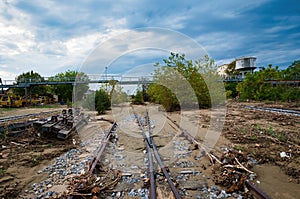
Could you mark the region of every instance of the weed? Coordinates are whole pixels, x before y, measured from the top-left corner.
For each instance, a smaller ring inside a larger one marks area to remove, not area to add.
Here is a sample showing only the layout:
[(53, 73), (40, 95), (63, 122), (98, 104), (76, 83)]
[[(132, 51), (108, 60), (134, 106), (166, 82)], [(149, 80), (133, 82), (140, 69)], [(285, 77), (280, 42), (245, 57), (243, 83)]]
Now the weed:
[(0, 170), (0, 175), (3, 175), (6, 171), (7, 170), (1, 169)]
[(242, 146), (236, 145), (235, 144), (234, 149), (238, 151), (243, 151), (244, 149)]
[(276, 132), (274, 131), (272, 126), (270, 125), (269, 129), (267, 130), (267, 134), (268, 134), (274, 137), (276, 134)]
[(287, 138), (285, 134), (283, 133), (278, 133), (275, 131), (274, 131), (272, 126), (270, 126), (269, 129), (267, 129), (266, 133), (271, 136), (278, 139), (279, 140), (283, 142), (287, 141)]
[(287, 138), (285, 134), (283, 133), (279, 133), (278, 132), (277, 137), (280, 141), (285, 142), (287, 141)]
[(33, 166), (35, 166), (39, 164), (40, 164), (41, 159), (42, 160), (41, 156), (34, 156), (32, 162)]
[(257, 137), (253, 135), (252, 135), (248, 137), (248, 139), (253, 140), (257, 140)]
[(52, 148), (53, 146), (53, 144), (48, 144), (44, 147), (47, 148)]
[(255, 126), (254, 126), (257, 130), (262, 131), (263, 129), (261, 125), (259, 124), (255, 124)]

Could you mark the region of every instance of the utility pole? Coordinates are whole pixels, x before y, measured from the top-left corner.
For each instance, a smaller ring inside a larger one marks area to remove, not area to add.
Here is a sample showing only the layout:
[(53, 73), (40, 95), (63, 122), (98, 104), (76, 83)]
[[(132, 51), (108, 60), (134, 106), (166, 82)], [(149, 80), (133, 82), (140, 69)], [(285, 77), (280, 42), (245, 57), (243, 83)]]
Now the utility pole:
[(106, 65), (105, 70), (105, 78), (106, 84), (105, 82), (106, 86), (106, 90), (107, 92), (107, 88), (108, 80), (107, 73), (108, 67)]

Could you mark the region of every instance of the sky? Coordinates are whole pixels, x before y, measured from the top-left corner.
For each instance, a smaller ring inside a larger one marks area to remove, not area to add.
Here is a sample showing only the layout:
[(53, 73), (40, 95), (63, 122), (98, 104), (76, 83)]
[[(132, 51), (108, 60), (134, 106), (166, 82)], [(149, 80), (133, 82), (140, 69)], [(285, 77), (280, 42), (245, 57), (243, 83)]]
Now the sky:
[(249, 1), (233, 0), (212, 0), (208, 1), (200, 0), (173, 1), (141, 0), (122, 0), (118, 1), (102, 0), (82, 0), (0, 0), (0, 78), (8, 80), (14, 79), (18, 74), (32, 70), (48, 77), (67, 70), (75, 70), (84, 71), (91, 68), (87, 63), (98, 56), (97, 64), (92, 66), (93, 70), (87, 70), (88, 73), (100, 74), (109, 65), (107, 73), (118, 74), (137, 73), (147, 67), (150, 72), (154, 63), (168, 56), (170, 51), (174, 50), (183, 53), (194, 48), (192, 42), (196, 43), (203, 49), (198, 51), (199, 58), (206, 52), (219, 65), (230, 62), (239, 57), (246, 56), (257, 56), (257, 66), (277, 65), (283, 68), (287, 67), (295, 60), (300, 60), (300, 0), (253, 0)]

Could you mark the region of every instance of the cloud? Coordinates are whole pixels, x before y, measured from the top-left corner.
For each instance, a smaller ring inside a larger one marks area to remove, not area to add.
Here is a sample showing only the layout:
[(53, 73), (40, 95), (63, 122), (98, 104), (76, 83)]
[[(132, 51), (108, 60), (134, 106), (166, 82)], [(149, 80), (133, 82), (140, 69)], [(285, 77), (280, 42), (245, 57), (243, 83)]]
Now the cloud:
[[(230, 0), (222, 2), (217, 0), (207, 1), (157, 1), (122, 0), (117, 3), (106, 0), (99, 1), (91, 0), (84, 1), (74, 0), (71, 5), (68, 0), (55, 1), (51, 0), (44, 1), (34, 0), (30, 1), (12, 0), (0, 1), (0, 69), (7, 72), (6, 76), (11, 75), (11, 79), (21, 71), (27, 71), (33, 69), (46, 76), (53, 75), (58, 72), (62, 72), (68, 69), (78, 69), (89, 55), (93, 56), (93, 52), (98, 45), (105, 45), (106, 51), (100, 56), (103, 60), (93, 63), (102, 66), (111, 62), (110, 58), (123, 57), (113, 62), (116, 69), (118, 64), (125, 68), (131, 66), (133, 67), (160, 60), (167, 54), (162, 51), (152, 50), (135, 52), (131, 51), (144, 46), (155, 47), (161, 45), (165, 48), (183, 52), (193, 58), (200, 58), (204, 52), (197, 55), (193, 49), (193, 45), (188, 44), (183, 40), (168, 37), (162, 34), (139, 31), (135, 28), (154, 27), (160, 27), (177, 31), (196, 41), (219, 63), (242, 56), (253, 55), (257, 57), (258, 64), (265, 65), (271, 62), (275, 65), (299, 59), (300, 33), (300, 6), (298, 1), (292, 1), (286, 2), (278, 0), (264, 0), (242, 1)], [(114, 38), (131, 30), (130, 43)], [(112, 38), (117, 44), (104, 42)], [(134, 40), (135, 37), (140, 39)]]

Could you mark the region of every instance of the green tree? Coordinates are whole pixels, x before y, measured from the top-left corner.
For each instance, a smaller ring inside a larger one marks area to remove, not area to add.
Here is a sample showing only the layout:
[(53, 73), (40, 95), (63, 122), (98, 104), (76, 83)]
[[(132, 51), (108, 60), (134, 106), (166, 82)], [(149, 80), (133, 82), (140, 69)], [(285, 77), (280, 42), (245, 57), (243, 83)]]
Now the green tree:
[(104, 89), (100, 89), (96, 91), (95, 96), (95, 106), (96, 106), (95, 108), (99, 115), (100, 114), (105, 114), (105, 111), (110, 109), (111, 105), (111, 103), (108, 93)]
[[(68, 82), (74, 82), (74, 85), (70, 84), (64, 84), (52, 85), (51, 88), (52, 92), (59, 96), (60, 100), (61, 101), (65, 102), (74, 100), (77, 101), (82, 99), (84, 94), (88, 89), (89, 88), (88, 83), (87, 84), (88, 79), (87, 75), (82, 72), (72, 71), (68, 70), (67, 72), (61, 73), (56, 74), (54, 77), (49, 78), (49, 81)], [(73, 88), (75, 92), (73, 96)]]
[(297, 60), (293, 62), (292, 65), (289, 66), (283, 73), (284, 79), (287, 80), (299, 80), (300, 78), (300, 60)]
[(229, 98), (234, 98), (238, 96), (237, 85), (238, 87), (238, 82), (225, 82), (224, 85), (225, 85), (226, 95)]
[[(16, 81), (19, 85), (19, 83), (32, 82), (40, 82), (44, 81), (44, 79), (39, 73), (32, 71), (28, 71), (30, 72), (23, 73), (20, 75), (16, 77)], [(41, 96), (46, 94), (48, 90), (47, 86), (43, 85), (34, 85), (30, 87), (29, 86), (28, 90), (27, 95), (34, 95), (36, 94)], [(25, 89), (23, 88), (14, 88), (13, 90), (14, 94), (22, 96), (26, 95), (25, 94)]]
[(300, 92), (299, 88), (295, 88), (284, 82), (280, 84), (278, 82), (285, 80), (291, 80), (297, 76), (297, 72), (299, 69), (299, 65), (295, 64), (289, 67), (285, 70), (279, 70), (279, 66), (273, 67), (270, 63), (268, 67), (260, 71), (256, 72), (252, 74), (248, 74), (243, 82), (239, 83), (238, 88), (239, 94), (241, 99), (266, 100), (276, 101), (277, 100), (300, 100)]
[[(171, 53), (168, 59), (163, 59), (165, 65), (161, 66), (158, 64), (154, 65), (158, 67), (154, 72), (153, 79), (154, 83), (149, 86), (148, 93), (150, 97), (151, 101), (162, 104), (167, 111), (177, 110), (177, 109), (185, 107), (194, 107), (195, 103), (204, 108), (211, 106), (211, 95), (218, 95), (217, 92), (213, 93), (214, 92), (210, 93), (207, 84), (211, 79), (207, 77), (215, 76), (215, 68), (214, 61), (210, 58), (207, 55), (193, 63), (192, 59), (187, 61), (184, 54), (180, 55), (176, 53)], [(217, 80), (215, 79), (212, 81), (217, 82)], [(211, 84), (215, 86), (215, 83)]]
[(137, 90), (136, 95), (132, 96), (132, 103), (137, 105), (141, 105), (144, 104), (143, 93), (141, 90)]
[(236, 61), (232, 61), (234, 62), (231, 62), (225, 70), (225, 73), (230, 77), (234, 77), (238, 75), (239, 75), (239, 71), (236, 70)]

